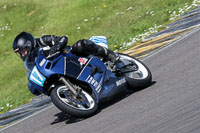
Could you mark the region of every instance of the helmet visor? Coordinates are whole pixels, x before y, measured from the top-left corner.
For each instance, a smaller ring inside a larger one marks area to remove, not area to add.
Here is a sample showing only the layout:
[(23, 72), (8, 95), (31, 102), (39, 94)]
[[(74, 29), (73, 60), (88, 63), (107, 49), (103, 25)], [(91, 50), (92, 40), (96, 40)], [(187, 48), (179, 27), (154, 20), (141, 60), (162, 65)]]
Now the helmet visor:
[(28, 54), (28, 49), (26, 48), (24, 48), (20, 50), (16, 50), (15, 53), (19, 54), (24, 61), (25, 59)]

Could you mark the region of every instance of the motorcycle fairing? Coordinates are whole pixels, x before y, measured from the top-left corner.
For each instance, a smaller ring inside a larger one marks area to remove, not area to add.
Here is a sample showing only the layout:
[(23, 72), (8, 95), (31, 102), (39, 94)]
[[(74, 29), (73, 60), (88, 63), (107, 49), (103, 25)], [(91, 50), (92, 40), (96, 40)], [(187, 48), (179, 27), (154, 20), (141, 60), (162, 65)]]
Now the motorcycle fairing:
[[(92, 89), (94, 94), (95, 94), (97, 103), (99, 101), (99, 97), (100, 93), (101, 92), (103, 88), (102, 89), (104, 78), (104, 76), (106, 71), (106, 67), (103, 62), (99, 59), (95, 57), (91, 57), (77, 78), (77, 80), (83, 81), (84, 82), (88, 84), (89, 84)], [(94, 70), (95, 68), (100, 70), (97, 70), (94, 74)]]
[[(125, 81), (125, 77), (116, 77), (114, 73), (113, 73), (109, 70), (107, 70), (105, 64), (99, 59), (95, 57), (90, 58), (90, 59), (82, 70), (82, 71), (77, 78), (79, 80), (85, 82), (90, 85), (91, 89), (92, 88), (94, 95), (95, 93), (97, 103), (98, 103), (100, 99), (109, 97), (120, 92), (121, 88), (127, 88), (127, 86), (126, 82), (122, 82), (121, 84), (117, 84), (119, 80)], [(95, 69), (97, 69), (96, 71), (92, 71)]]
[[(60, 54), (57, 58), (50, 60), (46, 60), (44, 56), (43, 57), (42, 52), (40, 52), (37, 60), (36, 63), (37, 68), (41, 71), (41, 73), (45, 75), (45, 77), (49, 78), (50, 76), (54, 74), (58, 74), (65, 75), (66, 73), (66, 58), (67, 58), (66, 54), (67, 53), (64, 53)], [(68, 55), (70, 56), (72, 54), (70, 53), (67, 54)]]
[[(105, 98), (117, 93), (123, 85), (124, 87), (122, 88), (126, 88), (126, 83), (123, 83), (119, 85), (115, 84), (120, 80), (124, 78), (125, 77), (116, 77), (114, 73), (107, 69), (105, 65), (100, 59), (96, 57), (92, 57), (87, 60), (83, 65), (80, 61), (80, 57), (74, 55), (70, 52), (66, 54), (67, 53), (64, 53), (60, 54), (57, 58), (50, 60), (46, 60), (44, 56), (43, 57), (42, 52), (40, 52), (38, 58), (36, 62), (36, 66), (33, 68), (37, 69), (40, 74), (37, 78), (41, 80), (41, 84), (34, 82), (34, 79), (33, 79), (29, 82), (33, 82), (32, 84), (34, 84), (33, 89), (31, 92), (36, 90), (40, 92), (45, 93), (43, 87), (45, 80), (49, 78), (52, 75), (56, 74), (65, 75), (77, 79), (77, 81), (81, 81), (87, 83), (91, 88), (96, 98), (96, 102), (98, 103), (101, 98)], [(40, 75), (43, 75), (43, 78), (40, 79)], [(37, 88), (38, 85), (38, 90)]]
[(48, 95), (48, 90), (47, 92), (44, 88), (43, 90), (43, 87), (39, 87), (41, 86), (35, 84), (34, 82), (30, 81), (28, 83), (28, 87), (31, 93), (35, 95), (40, 95), (38, 94), (45, 93), (43, 94)]
[(72, 53), (71, 55), (69, 55), (65, 57), (66, 59), (66, 71), (65, 75), (66, 75), (68, 76), (76, 79), (81, 72), (85, 65), (86, 64), (81, 64), (81, 62), (79, 61), (81, 58), (81, 57), (73, 55)]

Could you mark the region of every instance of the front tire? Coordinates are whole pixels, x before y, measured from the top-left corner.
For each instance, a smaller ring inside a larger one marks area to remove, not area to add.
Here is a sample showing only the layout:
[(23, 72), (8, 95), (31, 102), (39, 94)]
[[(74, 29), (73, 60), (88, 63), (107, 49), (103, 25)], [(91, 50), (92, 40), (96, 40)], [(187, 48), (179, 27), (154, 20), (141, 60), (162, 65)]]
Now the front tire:
[(98, 107), (96, 102), (94, 98), (87, 92), (83, 90), (82, 90), (79, 98), (75, 98), (71, 93), (69, 89), (64, 85), (59, 85), (52, 90), (50, 95), (51, 97), (52, 102), (56, 105), (55, 106), (63, 112), (72, 116), (79, 117), (88, 117), (94, 114), (96, 111)]
[[(137, 70), (132, 72), (126, 73), (125, 73), (127, 84), (128, 82), (128, 88), (131, 89), (141, 89), (146, 87), (150, 85), (151, 85), (152, 81), (152, 75), (148, 67), (143, 63), (139, 60), (131, 56), (125, 54), (121, 54), (120, 52), (119, 56), (120, 54), (120, 61), (128, 61), (126, 60), (134, 62), (135, 66), (136, 64)], [(131, 65), (130, 67), (132, 67)], [(129, 69), (128, 67), (127, 69)]]

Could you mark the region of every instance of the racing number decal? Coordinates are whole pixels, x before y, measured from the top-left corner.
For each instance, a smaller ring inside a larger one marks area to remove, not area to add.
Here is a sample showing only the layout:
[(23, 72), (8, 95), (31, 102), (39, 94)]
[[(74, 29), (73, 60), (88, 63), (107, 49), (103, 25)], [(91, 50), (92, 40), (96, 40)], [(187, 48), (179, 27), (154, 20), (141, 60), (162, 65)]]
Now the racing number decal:
[(32, 71), (30, 76), (29, 79), (30, 80), (36, 84), (42, 87), (43, 87), (43, 85), (46, 79), (38, 70), (36, 67), (37, 66), (35, 66)]

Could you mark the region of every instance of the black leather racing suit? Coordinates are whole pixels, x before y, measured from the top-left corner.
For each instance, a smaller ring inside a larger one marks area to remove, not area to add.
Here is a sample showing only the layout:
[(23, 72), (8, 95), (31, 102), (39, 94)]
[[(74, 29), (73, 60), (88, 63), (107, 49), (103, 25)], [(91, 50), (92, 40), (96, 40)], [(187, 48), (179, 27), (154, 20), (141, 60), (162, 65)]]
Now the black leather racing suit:
[(98, 45), (94, 44), (94, 42), (90, 40), (83, 39), (78, 41), (72, 46), (72, 52), (77, 54), (78, 55), (82, 56), (85, 55), (85, 56), (92, 55), (105, 58), (106, 59), (110, 60), (114, 63), (116, 63), (118, 61), (119, 57), (117, 57), (115, 53), (112, 51), (108, 49)]

